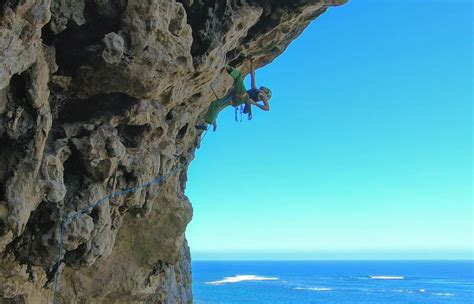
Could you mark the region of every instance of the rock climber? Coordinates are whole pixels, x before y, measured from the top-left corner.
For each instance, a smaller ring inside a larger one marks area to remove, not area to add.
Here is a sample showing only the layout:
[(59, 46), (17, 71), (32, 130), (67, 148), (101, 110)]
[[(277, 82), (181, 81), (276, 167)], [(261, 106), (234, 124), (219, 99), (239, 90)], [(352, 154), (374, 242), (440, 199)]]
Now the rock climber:
[(272, 95), (271, 90), (262, 86), (257, 89), (255, 73), (253, 63), (251, 60), (251, 69), (250, 73), (251, 77), (251, 90), (246, 90), (244, 83), (244, 78), (238, 70), (230, 66), (226, 66), (226, 70), (234, 80), (233, 86), (227, 95), (212, 101), (204, 118), (205, 123), (197, 125), (195, 127), (202, 130), (207, 130), (209, 124), (213, 126), (213, 131), (216, 131), (217, 127), (217, 116), (223, 109), (229, 106), (235, 107), (237, 112), (237, 107), (244, 105), (243, 113), (248, 114), (249, 119), (252, 119), (251, 105), (255, 105), (262, 110), (266, 111), (270, 111), (269, 101)]

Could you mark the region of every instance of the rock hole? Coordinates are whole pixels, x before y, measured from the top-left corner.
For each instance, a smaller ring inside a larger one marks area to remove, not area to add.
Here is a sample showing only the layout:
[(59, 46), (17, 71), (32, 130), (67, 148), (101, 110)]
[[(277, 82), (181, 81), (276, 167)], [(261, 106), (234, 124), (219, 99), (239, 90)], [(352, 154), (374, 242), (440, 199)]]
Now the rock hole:
[(162, 97), (162, 101), (163, 105), (166, 105), (170, 103), (172, 99), (173, 89), (174, 88), (170, 88), (169, 90), (164, 93)]
[[(80, 26), (72, 24), (68, 24), (65, 30), (56, 35), (50, 30), (42, 30), (44, 42), (52, 44), (56, 47), (56, 61), (59, 67), (58, 73), (61, 75), (72, 76), (76, 75), (79, 67), (83, 65), (93, 65), (101, 63), (101, 42), (106, 33), (116, 32), (120, 29), (121, 21), (121, 14), (124, 8), (119, 8), (112, 14), (100, 10), (96, 1), (86, 1), (85, 6), (84, 15), (86, 19), (86, 23)], [(117, 1), (118, 4), (123, 1)]]
[(188, 124), (186, 124), (182, 127), (181, 127), (176, 136), (176, 140), (180, 140), (179, 141), (183, 139), (187, 132), (188, 128)]
[(20, 74), (15, 74), (11, 77), (9, 85), (8, 90), (7, 96), (11, 103), (10, 104), (18, 105), (22, 107), (28, 114), (32, 115), (36, 115), (36, 111), (31, 104), (29, 95), (28, 94), (28, 89), (31, 85), (32, 81), (31, 82), (30, 69)]
[(176, 36), (180, 36), (179, 35), (182, 29), (182, 21), (184, 17), (184, 10), (182, 6), (179, 6), (176, 12), (176, 16), (173, 17), (175, 18), (172, 18), (169, 24), (168, 29), (170, 32), (171, 33)]
[(1, 4), (0, 11), (0, 15), (3, 16), (4, 12), (5, 12), (6, 8), (11, 8), (9, 9), (15, 10), (15, 9), (18, 5), (20, 1), (21, 0), (7, 0), (5, 1), (1, 1), (5, 3)]
[(173, 110), (172, 108), (167, 114), (165, 117), (165, 120), (168, 121), (172, 121), (174, 119), (174, 115)]
[(95, 179), (99, 181), (104, 181), (109, 177), (111, 173), (110, 172), (112, 165), (112, 161), (109, 159), (102, 159), (97, 165), (93, 173), (92, 174)]
[(94, 224), (98, 224), (97, 223), (99, 220), (99, 211), (97, 206), (95, 209), (94, 207), (90, 213), (90, 216), (93, 220)]
[(230, 57), (230, 63), (228, 63), (232, 66), (237, 66), (243, 63), (245, 58), (244, 55), (241, 54), (236, 57)]
[(133, 105), (136, 103), (137, 99), (124, 93), (117, 92), (113, 93), (95, 95), (83, 100), (74, 100), (64, 105), (60, 110), (58, 120), (61, 122), (67, 122), (71, 123), (75, 122), (86, 121), (102, 116), (107, 115), (111, 116), (114, 115), (121, 115)]
[(30, 73), (31, 69), (30, 69), (20, 74), (15, 74), (11, 77), (6, 96), (6, 103), (3, 110), (14, 114), (9, 117), (4, 118), (6, 123), (11, 126), (1, 131), (6, 131), (7, 137), (14, 139), (18, 143), (26, 144), (31, 141), (31, 138), (34, 137), (33, 129), (36, 124), (37, 114), (37, 110), (32, 105), (29, 90), (32, 86), (32, 83)]
[(21, 74), (15, 74), (11, 77), (9, 87), (9, 97), (13, 99), (13, 101), (17, 102), (22, 101), (23, 104), (27, 98), (26, 95), (27, 84), (25, 74), (27, 72), (25, 72)]
[[(226, 1), (212, 1), (206, 0), (204, 1), (197, 1), (190, 6), (186, 6), (187, 23), (191, 26), (193, 41), (191, 47), (191, 55), (196, 62), (198, 62), (197, 57), (200, 57), (206, 53), (211, 45), (215, 41), (221, 41), (223, 34), (229, 26), (230, 22), (223, 22), (221, 21), (227, 19), (223, 17), (228, 9)], [(181, 4), (182, 3), (187, 1), (180, 0)]]
[(18, 143), (18, 141), (12, 140), (4, 137), (0, 137), (0, 200), (5, 200), (6, 182), (12, 175), (19, 161), (24, 158), (26, 147)]
[[(125, 183), (126, 187), (129, 188), (133, 188), (136, 183), (136, 177), (130, 172), (125, 171), (123, 172), (123, 176)], [(126, 189), (121, 189), (124, 190)]]
[(141, 145), (142, 142), (147, 133), (151, 130), (151, 126), (149, 125), (125, 125), (120, 127), (119, 128), (119, 132), (121, 136), (124, 146), (128, 148), (136, 148)]
[(66, 196), (64, 200), (66, 202), (73, 200), (75, 196), (81, 188), (84, 177), (80, 155), (74, 145), (69, 145), (71, 153), (67, 160), (64, 163), (64, 174), (63, 172), (64, 179), (64, 183), (66, 186)]
[(67, 160), (63, 163), (65, 173), (81, 174), (82, 173), (82, 169), (80, 163), (80, 158), (79, 153), (76, 149), (74, 145), (70, 146), (71, 153)]
[(184, 56), (178, 56), (180, 57), (176, 57), (178, 58), (176, 59), (178, 63), (183, 65), (187, 63), (187, 58)]
[(271, 50), (271, 51), (273, 54), (281, 52), (280, 48), (276, 47), (273, 47)]
[(23, 234), (17, 238), (7, 247), (9, 251), (14, 253), (16, 257), (22, 264), (40, 266), (44, 266), (48, 265), (54, 261), (54, 253), (50, 252), (48, 247), (43, 245), (42, 238), (55, 227), (56, 223), (53, 218), (57, 213), (57, 209), (54, 204), (46, 202), (42, 202), (31, 214)]
[(157, 140), (162, 137), (162, 136), (164, 133), (164, 129), (160, 127), (159, 127), (154, 130), (154, 134), (153, 135), (155, 140)]
[(76, 249), (71, 251), (67, 251), (64, 256), (64, 262), (69, 265), (78, 265), (80, 264), (80, 260), (86, 255), (88, 251), (87, 247), (87, 243), (82, 243), (84, 244), (79, 245)]
[(52, 30), (51, 29), (51, 20), (49, 23), (44, 26), (43, 27), (41, 30), (42, 31), (41, 36), (43, 43), (50, 46), (53, 46), (56, 40), (56, 36)]
[(0, 219), (0, 237), (1, 237), (5, 234), (7, 230), (7, 226), (3, 219)]

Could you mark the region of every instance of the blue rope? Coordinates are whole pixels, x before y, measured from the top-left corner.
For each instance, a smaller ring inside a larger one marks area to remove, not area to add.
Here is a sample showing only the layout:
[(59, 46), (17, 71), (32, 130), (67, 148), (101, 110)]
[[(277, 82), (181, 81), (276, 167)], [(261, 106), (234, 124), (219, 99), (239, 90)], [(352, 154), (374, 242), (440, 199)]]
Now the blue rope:
[[(173, 175), (179, 171), (184, 165), (184, 163), (170, 170), (167, 174), (157, 177), (152, 180), (138, 186), (114, 192), (104, 197), (90, 205), (75, 212), (65, 218), (62, 222), (60, 229), (60, 234), (58, 248), (58, 254), (56, 260), (56, 270), (54, 280), (54, 286), (53, 290), (52, 303), (56, 304), (56, 297), (59, 286), (60, 278), (60, 274), (61, 256), (63, 248), (64, 236), (64, 232), (66, 225), (77, 219), (81, 216), (88, 213), (92, 212), (94, 208), (98, 207), (111, 198), (120, 196), (138, 191), (140, 189), (146, 188), (154, 184), (159, 184), (162, 182), (166, 181), (167, 178)], [(206, 129), (202, 134), (200, 139), (198, 145), (203, 141), (207, 133)], [(162, 188), (158, 189), (158, 194), (159, 194)]]

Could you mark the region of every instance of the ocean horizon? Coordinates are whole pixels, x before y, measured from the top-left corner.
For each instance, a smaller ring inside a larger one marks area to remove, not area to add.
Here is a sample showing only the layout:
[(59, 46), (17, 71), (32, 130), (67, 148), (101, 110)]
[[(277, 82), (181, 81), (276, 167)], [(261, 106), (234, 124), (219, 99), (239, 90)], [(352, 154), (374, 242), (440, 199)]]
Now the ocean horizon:
[(322, 260), (272, 261), (268, 260), (252, 261), (222, 261), (195, 260), (193, 264), (193, 283), (194, 303), (200, 304), (227, 303), (370, 303), (374, 304), (383, 303), (470, 303), (474, 303), (474, 260)]

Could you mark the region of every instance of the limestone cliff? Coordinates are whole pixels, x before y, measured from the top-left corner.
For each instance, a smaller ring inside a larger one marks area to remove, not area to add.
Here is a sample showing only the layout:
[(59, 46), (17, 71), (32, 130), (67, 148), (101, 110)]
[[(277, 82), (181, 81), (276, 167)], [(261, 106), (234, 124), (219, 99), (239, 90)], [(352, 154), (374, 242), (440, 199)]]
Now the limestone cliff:
[[(230, 88), (231, 80), (222, 69), (227, 62), (247, 73), (250, 56), (259, 67), (267, 64), (284, 51), (288, 44), (301, 33), (308, 23), (331, 6), (342, 4), (345, 0), (180, 0), (2, 0), (0, 7), (0, 303), (51, 303), (54, 274), (59, 266), (61, 282), (57, 295), (57, 303), (188, 303), (192, 301), (190, 255), (185, 239), (185, 229), (192, 217), (192, 206), (184, 194), (187, 168), (202, 135), (192, 127), (199, 121), (213, 97), (211, 86), (221, 95)], [(135, 192), (113, 197), (65, 225), (63, 247), (59, 265), (56, 261), (62, 220), (115, 191), (135, 187), (171, 171), (177, 171), (164, 182), (144, 187)]]

